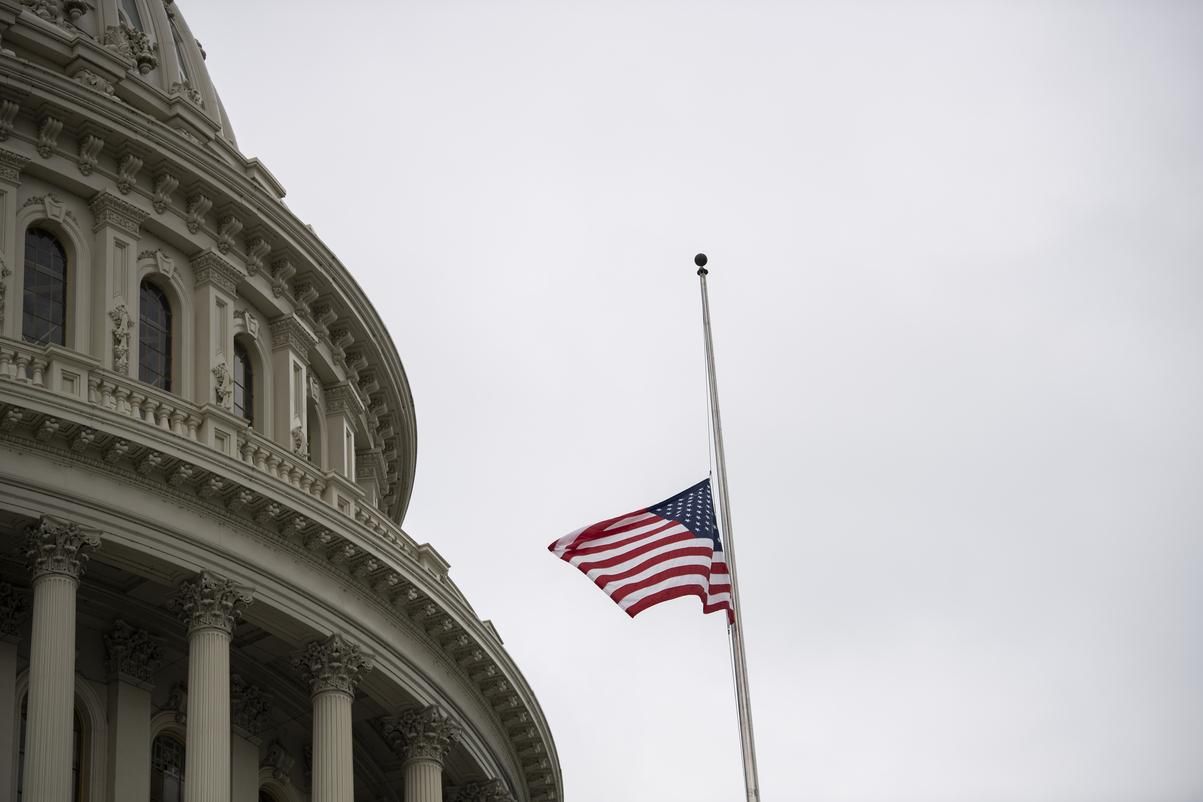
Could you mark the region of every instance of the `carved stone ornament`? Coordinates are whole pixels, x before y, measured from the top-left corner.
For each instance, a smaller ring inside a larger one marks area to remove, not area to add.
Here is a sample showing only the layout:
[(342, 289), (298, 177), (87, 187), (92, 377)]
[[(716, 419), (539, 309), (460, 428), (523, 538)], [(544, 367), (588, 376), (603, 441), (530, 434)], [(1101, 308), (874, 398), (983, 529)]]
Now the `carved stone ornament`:
[(216, 403), (223, 408), (232, 409), (233, 391), (233, 378), (224, 360), (211, 370), (215, 380), (214, 384)]
[(246, 248), (246, 266), (250, 275), (256, 275), (263, 266), (264, 259), (271, 249), (271, 245), (262, 236), (256, 235), (247, 239)]
[(85, 87), (114, 98), (115, 100), (115, 88), (113, 83), (100, 75), (90, 70), (82, 69), (77, 72), (72, 76), (74, 81)]
[(63, 127), (63, 121), (48, 115), (41, 120), (39, 125), (36, 149), (43, 158), (48, 158), (54, 153), (58, 137)]
[(510, 793), (504, 782), (499, 779), (477, 782), (470, 782), (455, 789), (450, 796), (449, 802), (513, 802), (514, 798)]
[(8, 139), (12, 132), (14, 127), (14, 122), (19, 109), (19, 104), (13, 100), (5, 99), (0, 99), (0, 141)]
[(204, 103), (202, 95), (197, 89), (193, 87), (190, 81), (185, 80), (181, 82), (173, 82), (171, 86), (171, 94), (178, 94), (182, 95), (192, 103), (200, 108), (204, 108)]
[(112, 331), (113, 367), (115, 372), (124, 374), (128, 372), (129, 362), (129, 346), (131, 331), (134, 326), (134, 322), (123, 303), (108, 312), (113, 324)]
[(63, 13), (67, 19), (73, 22), (86, 14), (89, 9), (88, 3), (84, 0), (63, 0)]
[(140, 266), (146, 266), (170, 280), (175, 274), (175, 263), (172, 257), (161, 249), (148, 250), (139, 253), (138, 258)]
[[(166, 171), (162, 171), (156, 176), (154, 185), (152, 204), (156, 213), (163, 214), (167, 210), (171, 195), (179, 185), (179, 179)], [(191, 221), (189, 227), (191, 231)]]
[(268, 747), (265, 757), (260, 768), (268, 768), (273, 779), (286, 784), (290, 783), (290, 772), (295, 764), (295, 760), (278, 740), (274, 740)]
[(138, 683), (151, 684), (161, 659), (161, 646), (158, 640), (146, 631), (132, 626), (119, 618), (114, 623), (114, 628), (105, 634), (104, 638), (107, 654), (107, 669), (110, 676), (131, 679)]
[(104, 144), (104, 139), (93, 134), (85, 134), (79, 138), (79, 151), (78, 166), (81, 173), (85, 175), (91, 174), (98, 162), (98, 158)]
[(0, 583), (0, 640), (13, 638), (17, 635), (25, 616), (29, 609), (29, 605), (27, 595), (8, 583)]
[(89, 206), (94, 218), (93, 231), (98, 231), (106, 225), (111, 225), (134, 237), (140, 236), (141, 223), (150, 215), (137, 206), (119, 197), (106, 192), (100, 192), (90, 201)]
[(158, 65), (157, 45), (151, 43), (147, 34), (122, 23), (115, 26), (108, 26), (101, 42), (109, 49), (121, 55), (134, 61), (140, 73), (144, 75), (148, 73)]
[(143, 160), (139, 157), (131, 153), (127, 153), (121, 159), (118, 166), (118, 171), (117, 184), (119, 191), (123, 194), (128, 194), (136, 184), (136, 178), (138, 171), (142, 168)]
[(94, 533), (82, 531), (76, 524), (56, 521), (43, 517), (38, 523), (29, 527), (26, 534), (25, 553), (28, 567), (34, 580), (53, 574), (67, 576), (78, 581), (92, 550), (100, 547), (100, 538)]
[(444, 713), (438, 705), (432, 705), (424, 708), (407, 710), (396, 717), (386, 717), (382, 721), (384, 735), (391, 745), (401, 753), (405, 760), (431, 760), (442, 764), (452, 743), (460, 738), (460, 727)]
[(271, 322), (272, 345), (273, 349), (288, 347), (298, 354), (305, 355), (312, 348), (316, 346), (317, 340), (304, 323), (294, 316), (284, 316)]
[(346, 640), (338, 634), (334, 634), (322, 642), (315, 641), (307, 644), (302, 654), (292, 661), (309, 685), (313, 695), (328, 691), (337, 691), (352, 695), (362, 675), (374, 668), (371, 659), (362, 653), (359, 646)]
[(189, 195), (187, 200), (186, 223), (190, 232), (194, 234), (198, 232), (203, 222), (204, 217), (212, 206), (212, 200), (199, 191)]
[(182, 681), (178, 681), (171, 686), (165, 709), (174, 713), (174, 719), (177, 723), (186, 724), (188, 690), (186, 682)]
[(233, 245), (235, 237), (240, 233), (244, 225), (238, 218), (231, 214), (227, 214), (219, 220), (217, 244), (218, 250), (223, 254), (227, 254)]
[(232, 674), (230, 682), (232, 724), (253, 736), (262, 731), (266, 726), (269, 706), (265, 695), (259, 686), (245, 682), (239, 674)]
[(206, 572), (202, 572), (193, 580), (182, 583), (172, 604), (182, 622), (186, 624), (189, 632), (204, 628), (220, 629), (231, 635), (241, 613), (241, 607), (252, 603), (252, 596), (248, 589), (237, 586), (231, 581)]
[(291, 434), (292, 448), (293, 453), (302, 458), (308, 458), (309, 454), (307, 441), (304, 430), (299, 426), (292, 428)]
[(5, 302), (8, 284), (8, 278), (12, 275), (12, 271), (8, 267), (0, 253), (0, 330), (3, 329), (5, 318)]
[(257, 339), (260, 325), (257, 317), (251, 311), (244, 309), (240, 309), (234, 311), (234, 316), (237, 321), (241, 321), (246, 332), (252, 339)]
[(200, 287), (210, 283), (229, 294), (234, 296), (238, 284), (243, 278), (242, 274), (231, 264), (212, 251), (205, 251), (192, 259), (192, 266), (195, 286)]

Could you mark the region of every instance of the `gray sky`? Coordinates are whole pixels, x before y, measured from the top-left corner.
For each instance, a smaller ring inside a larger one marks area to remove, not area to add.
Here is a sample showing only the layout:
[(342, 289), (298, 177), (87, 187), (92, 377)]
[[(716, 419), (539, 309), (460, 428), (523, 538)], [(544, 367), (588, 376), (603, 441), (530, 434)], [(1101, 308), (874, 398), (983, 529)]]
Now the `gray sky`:
[(1076, 802), (1203, 799), (1203, 264), (1203, 4), (1186, 2), (813, 3), (793, 2), (254, 2), (182, 2), (246, 154), (260, 156), (288, 189), (288, 205), (326, 240), (378, 304), (410, 375), (418, 413), (419, 469), (406, 531), (435, 545), (481, 616), (492, 619), (541, 700), (558, 745), (569, 802), (730, 802), (743, 793), (724, 625), (690, 598), (652, 609), (633, 621), (545, 546), (573, 528), (663, 499), (708, 473), (701, 332), (693, 253), (707, 253), (764, 800)]

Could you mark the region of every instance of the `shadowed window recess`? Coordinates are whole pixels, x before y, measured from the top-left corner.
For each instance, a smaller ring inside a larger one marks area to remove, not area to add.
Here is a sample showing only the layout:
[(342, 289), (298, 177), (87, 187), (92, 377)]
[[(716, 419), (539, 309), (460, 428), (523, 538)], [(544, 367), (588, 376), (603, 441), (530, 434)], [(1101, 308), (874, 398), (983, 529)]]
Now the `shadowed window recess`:
[(140, 288), (139, 327), (139, 380), (169, 392), (172, 388), (172, 311), (165, 293), (151, 282), (143, 281)]
[(64, 248), (55, 236), (42, 229), (31, 228), (25, 234), (24, 280), (22, 336), (25, 341), (40, 345), (65, 345), (65, 324), (67, 304), (67, 261)]

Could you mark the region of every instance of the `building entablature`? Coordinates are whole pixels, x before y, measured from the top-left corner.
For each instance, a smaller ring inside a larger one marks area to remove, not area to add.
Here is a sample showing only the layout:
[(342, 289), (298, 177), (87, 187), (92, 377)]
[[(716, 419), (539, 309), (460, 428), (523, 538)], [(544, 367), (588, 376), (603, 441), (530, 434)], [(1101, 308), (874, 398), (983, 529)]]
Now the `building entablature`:
[[(21, 45), (19, 56), (0, 56), (0, 172), (43, 180), (49, 187), (38, 195), (68, 194), (92, 199), (93, 216), (122, 234), (149, 234), (182, 253), (186, 260), (217, 258), (229, 266), (224, 277), (234, 284), (233, 294), (253, 304), (266, 321), (294, 319), (313, 341), (303, 356), (324, 383), (350, 383), (366, 410), (362, 440), (392, 456), (376, 503), (394, 522), (402, 521), (412, 487), (416, 455), (416, 429), (408, 381), (384, 325), (355, 281), (319, 238), (284, 207), (258, 161), (244, 159), (221, 137), (200, 141), (184, 127), (115, 90), (112, 94), (60, 71), (63, 52), (50, 65), (26, 50), (21, 31), (45, 34), (43, 20), (25, 11), (5, 18), (11, 2), (0, 0), (0, 34), (3, 47)], [(131, 65), (114, 86), (144, 85)], [(96, 60), (115, 58), (102, 46)], [(75, 42), (72, 47), (91, 54), (92, 47)]]
[[(514, 761), (535, 798), (558, 800), (557, 762), (551, 735), (536, 700), (490, 622), (480, 620), (448, 575), (448, 564), (431, 546), (416, 543), (395, 524), (364, 507), (344, 509), (321, 502), (312, 485), (307, 491), (277, 464), (270, 482), (263, 480), (264, 460), (233, 462), (202, 441), (206, 428), (218, 428), (229, 416), (213, 408), (185, 413), (202, 420), (196, 425), (171, 415), (142, 417), (132, 401), (127, 412), (37, 386), (85, 368), (61, 349), (49, 349), (33, 380), (21, 381), (14, 374), (8, 346), (0, 346), (0, 446), (32, 452), (196, 511), (205, 518), (264, 541), (328, 575), (408, 631), (444, 664), (494, 718), (494, 726), (505, 735)], [(217, 422), (205, 419), (216, 412)]]

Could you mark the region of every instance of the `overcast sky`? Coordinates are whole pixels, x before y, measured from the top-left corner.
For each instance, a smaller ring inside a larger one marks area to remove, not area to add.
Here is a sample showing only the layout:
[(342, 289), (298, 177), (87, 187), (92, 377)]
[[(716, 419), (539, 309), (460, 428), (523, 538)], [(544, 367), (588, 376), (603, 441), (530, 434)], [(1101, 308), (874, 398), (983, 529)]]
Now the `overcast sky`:
[(1203, 797), (1203, 2), (552, 2), (296, 2), (181, 1), (246, 154), (260, 157), (288, 189), (287, 204), (331, 246), (376, 302), (408, 370), (418, 414), (418, 471), (406, 531), (437, 547), (480, 616), (492, 619), (540, 700), (557, 742), (568, 802), (729, 802), (743, 797), (724, 621), (687, 598), (630, 619), (582, 576), (544, 550), (568, 530), (664, 499), (707, 475), (706, 404), (695, 251), (710, 254), (712, 306), (764, 801), (951, 802), (1185, 802)]

